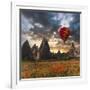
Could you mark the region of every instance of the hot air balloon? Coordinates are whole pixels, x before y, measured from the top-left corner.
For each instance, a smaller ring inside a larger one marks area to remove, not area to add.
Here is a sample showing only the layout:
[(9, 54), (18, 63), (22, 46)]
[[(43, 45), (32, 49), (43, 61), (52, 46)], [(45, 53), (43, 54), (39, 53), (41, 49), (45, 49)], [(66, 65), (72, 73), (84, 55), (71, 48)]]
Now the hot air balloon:
[(60, 37), (64, 42), (65, 44), (65, 42), (68, 38), (71, 33), (70, 29), (67, 27), (59, 27), (58, 32)]

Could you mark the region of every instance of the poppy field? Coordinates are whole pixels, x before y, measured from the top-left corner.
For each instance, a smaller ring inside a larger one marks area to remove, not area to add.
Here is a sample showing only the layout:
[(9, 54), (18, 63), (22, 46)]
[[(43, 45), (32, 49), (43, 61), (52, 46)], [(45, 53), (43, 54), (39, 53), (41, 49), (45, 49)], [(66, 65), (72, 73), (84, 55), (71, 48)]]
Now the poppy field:
[(80, 76), (80, 60), (78, 59), (79, 60), (71, 59), (73, 60), (68, 60), (64, 61), (66, 60), (52, 61), (39, 61), (33, 62), (26, 60), (27, 61), (22, 61), (21, 65), (21, 69), (19, 70), (21, 70), (20, 75), (21, 79), (32, 78), (37, 78), (52, 77), (60, 77), (75, 76)]

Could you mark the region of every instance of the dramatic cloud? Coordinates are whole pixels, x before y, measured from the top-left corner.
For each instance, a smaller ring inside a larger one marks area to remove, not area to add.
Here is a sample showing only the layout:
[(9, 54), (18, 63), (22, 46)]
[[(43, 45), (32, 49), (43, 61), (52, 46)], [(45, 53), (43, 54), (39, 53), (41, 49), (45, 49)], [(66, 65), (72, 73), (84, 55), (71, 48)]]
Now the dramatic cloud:
[(51, 13), (52, 15), (51, 19), (50, 17), (48, 18), (50, 18), (52, 22), (50, 23), (55, 24), (55, 22), (57, 26), (58, 24), (60, 27), (60, 25), (68, 27), (70, 27), (70, 24), (73, 20), (73, 14), (65, 13)]
[(30, 30), (32, 28), (34, 28), (33, 23), (32, 25), (32, 20), (31, 19), (27, 19), (22, 13), (21, 18), (21, 30), (26, 32)]
[[(20, 20), (21, 28), (20, 27), (22, 34), (24, 34), (22, 38), (22, 42), (26, 40), (27, 39), (34, 44), (38, 39), (40, 42), (36, 44), (40, 45), (38, 44), (40, 44), (42, 36), (46, 36), (46, 38), (48, 38), (50, 44), (54, 43), (53, 44), (54, 46), (57, 45), (61, 45), (59, 44), (63, 42), (62, 41), (59, 36), (57, 31), (60, 26), (62, 26), (69, 27), (71, 31), (71, 35), (68, 40), (66, 44), (68, 45), (71, 44), (69, 43), (73, 41), (75, 42), (79, 42), (80, 40), (80, 13), (74, 12), (67, 12), (53, 11), (49, 11), (35, 10), (25, 9), (21, 9), (20, 12), (20, 16), (21, 20), (20, 18), (21, 22)], [(52, 41), (53, 39), (53, 43)]]

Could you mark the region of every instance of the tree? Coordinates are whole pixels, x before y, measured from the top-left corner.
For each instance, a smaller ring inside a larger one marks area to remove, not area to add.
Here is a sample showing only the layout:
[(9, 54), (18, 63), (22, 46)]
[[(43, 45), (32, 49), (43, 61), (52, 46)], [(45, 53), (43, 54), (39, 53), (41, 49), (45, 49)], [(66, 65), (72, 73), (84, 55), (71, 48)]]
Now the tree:
[(39, 59), (39, 55), (38, 46), (37, 47), (35, 43), (32, 48), (33, 59), (35, 60)]
[(22, 51), (22, 59), (32, 59), (32, 55), (31, 48), (29, 44), (28, 40), (26, 40), (23, 45), (21, 51), (22, 49), (21, 53)]
[(50, 57), (50, 48), (48, 42), (49, 41), (45, 38), (43, 38), (42, 42), (39, 49), (40, 54), (40, 58), (43, 59), (50, 59), (51, 55)]

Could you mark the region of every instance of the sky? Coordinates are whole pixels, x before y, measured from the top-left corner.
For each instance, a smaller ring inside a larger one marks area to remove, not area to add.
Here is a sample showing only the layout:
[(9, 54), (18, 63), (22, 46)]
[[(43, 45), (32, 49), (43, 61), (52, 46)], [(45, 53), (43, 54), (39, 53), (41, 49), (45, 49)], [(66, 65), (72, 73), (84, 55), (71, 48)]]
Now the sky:
[(43, 10), (45, 11), (40, 10), (36, 10), (24, 9), (20, 9), (20, 24), (21, 28), (20, 26), (21, 34), (21, 43), (22, 43), (27, 39), (29, 42), (31, 47), (34, 45), (32, 44), (37, 44), (38, 48), (39, 47), (42, 40), (42, 37), (46, 37), (48, 39), (50, 46), (52, 49), (52, 51), (54, 46), (54, 50), (58, 48), (59, 47), (61, 47), (62, 51), (63, 50), (65, 49), (62, 49), (63, 43), (58, 33), (58, 28), (61, 27), (66, 27), (70, 28), (71, 32), (71, 34), (69, 38), (66, 43), (66, 45), (64, 45), (64, 48), (69, 48), (72, 41), (76, 43), (75, 44), (78, 46), (80, 45), (78, 45), (80, 41), (80, 12), (67, 12), (53, 11), (49, 11)]

